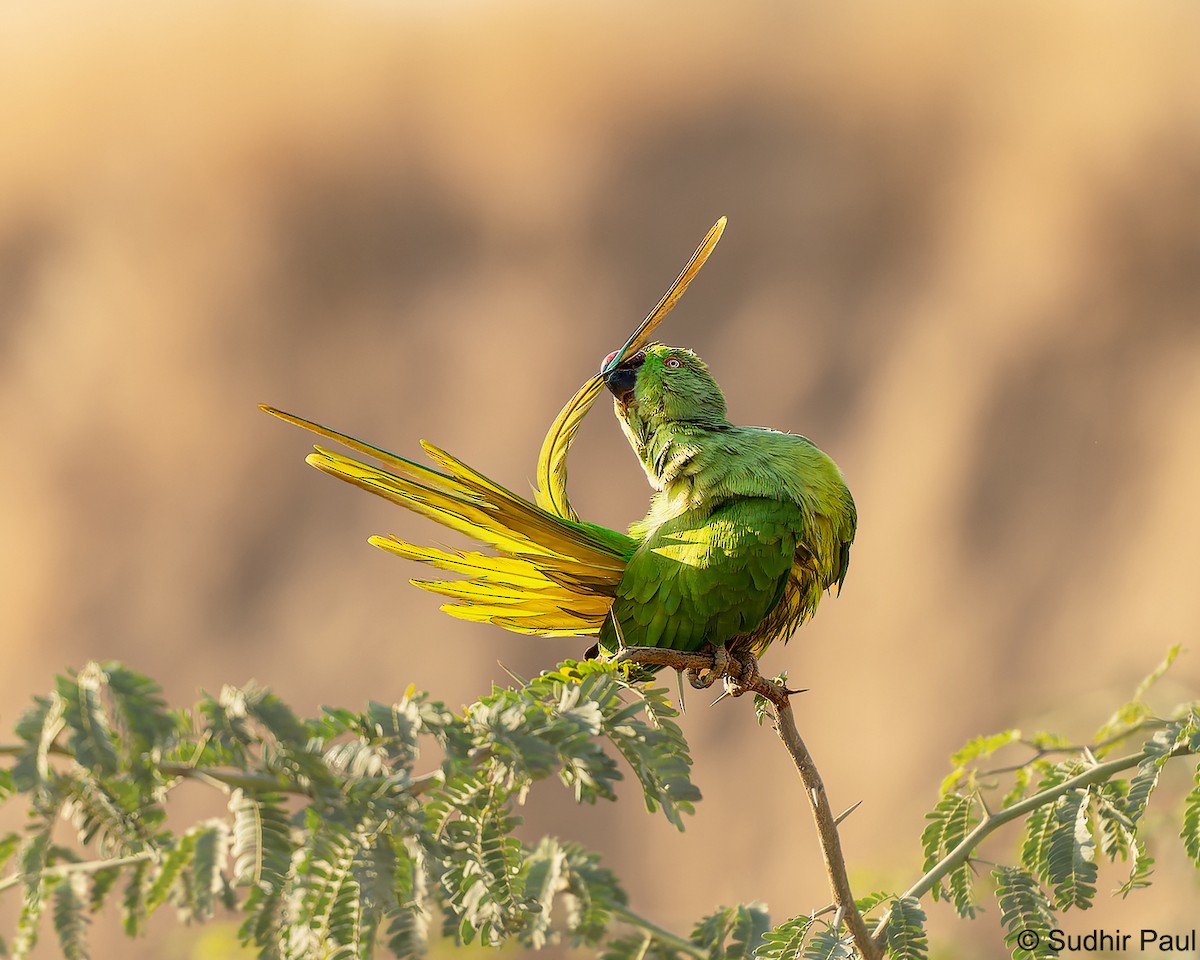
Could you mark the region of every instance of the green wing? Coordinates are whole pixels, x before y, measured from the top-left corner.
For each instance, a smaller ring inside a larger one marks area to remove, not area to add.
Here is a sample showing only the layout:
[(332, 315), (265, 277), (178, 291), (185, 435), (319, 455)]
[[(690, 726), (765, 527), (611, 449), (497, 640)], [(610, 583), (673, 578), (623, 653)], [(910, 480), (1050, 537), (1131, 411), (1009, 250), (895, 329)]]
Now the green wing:
[[(795, 559), (798, 534), (804, 522), (802, 509), (792, 502), (761, 498), (748, 498), (726, 503), (708, 515), (693, 511), (662, 524), (634, 553), (619, 584), (612, 612), (620, 622), (621, 638), (627, 646), (654, 646), (686, 651), (699, 651), (707, 645), (722, 645), (735, 636), (750, 634), (780, 601)], [(601, 629), (599, 645), (607, 653), (619, 644), (610, 618)]]

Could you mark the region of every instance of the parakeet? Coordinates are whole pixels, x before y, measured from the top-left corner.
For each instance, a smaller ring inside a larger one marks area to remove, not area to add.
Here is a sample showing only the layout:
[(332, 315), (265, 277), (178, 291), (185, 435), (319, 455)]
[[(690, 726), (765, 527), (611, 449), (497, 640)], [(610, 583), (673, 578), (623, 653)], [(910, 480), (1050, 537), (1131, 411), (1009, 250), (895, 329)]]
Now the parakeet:
[[(717, 242), (725, 223), (722, 217), (669, 291), (621, 349), (611, 354), (553, 422), (539, 459), (535, 502), (524, 499), (428, 442), (421, 445), (440, 469), (429, 468), (313, 422), (264, 405), (266, 411), (380, 462), (381, 468), (319, 446), (307, 457), (311, 465), (472, 537), (492, 550), (455, 552), (419, 546), (392, 536), (370, 538), (371, 543), (394, 554), (466, 577), (459, 579), (412, 580), (413, 584), (451, 599), (442, 609), (455, 616), (529, 634), (598, 636), (591, 653), (611, 655), (623, 644), (703, 653), (721, 647), (736, 655), (758, 655), (813, 614), (824, 591), (844, 583), (856, 524), (855, 504), (837, 465), (805, 437), (728, 423), (724, 396), (701, 359), (688, 349), (647, 342), (654, 327), (673, 306)], [(623, 534), (579, 519), (566, 497), (566, 455), (579, 424), (603, 386), (613, 394), (615, 413), (655, 492), (647, 515)]]
[(654, 343), (616, 365), (605, 366), (604, 383), (615, 396), (615, 413), (655, 492), (647, 515), (629, 528), (637, 544), (624, 569), (609, 618), (599, 633), (600, 650), (612, 650), (618, 628), (626, 644), (696, 651), (715, 645), (760, 656), (774, 640), (785, 639), (815, 612), (823, 592), (844, 582), (856, 526), (856, 507), (836, 464), (807, 438), (762, 428), (734, 426), (727, 421), (725, 398), (701, 359), (690, 350)]

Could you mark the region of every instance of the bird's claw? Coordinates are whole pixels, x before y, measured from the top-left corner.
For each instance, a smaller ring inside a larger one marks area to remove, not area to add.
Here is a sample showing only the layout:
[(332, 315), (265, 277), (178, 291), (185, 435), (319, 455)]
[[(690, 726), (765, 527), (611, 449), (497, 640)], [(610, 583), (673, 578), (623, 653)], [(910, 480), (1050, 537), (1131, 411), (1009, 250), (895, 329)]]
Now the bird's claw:
[(752, 652), (745, 650), (732, 652), (729, 657), (729, 666), (724, 675), (725, 695), (735, 697), (750, 693), (763, 697), (778, 706), (785, 706), (789, 696), (803, 690), (791, 690), (774, 681), (763, 676), (758, 667), (758, 659)]
[(757, 656), (747, 650), (728, 651), (723, 645), (704, 652), (683, 652), (654, 647), (624, 647), (616, 656), (617, 661), (623, 663), (669, 666), (681, 671), (693, 688), (702, 689), (710, 687), (720, 678), (723, 683), (724, 691), (718, 701), (728, 696), (738, 697), (748, 692), (763, 697), (779, 707), (786, 707), (788, 696), (804, 691), (787, 689), (779, 683), (763, 677), (758, 668)]
[(738, 697), (757, 688), (762, 678), (757, 665), (757, 658), (749, 652), (739, 651), (729, 657), (729, 663), (723, 678), (726, 694), (733, 697)]
[[(750, 651), (729, 651), (723, 646), (713, 649), (713, 668), (689, 672), (688, 679), (695, 686), (709, 687), (720, 677), (724, 691), (715, 703), (727, 696), (739, 697), (748, 692), (767, 695), (776, 693), (774, 686), (762, 676), (758, 668), (757, 659)], [(792, 692), (781, 688), (778, 693), (785, 696)]]
[(685, 671), (685, 675), (692, 686), (697, 689), (706, 689), (712, 686), (717, 679), (727, 677), (729, 662), (729, 654), (724, 646), (713, 647), (711, 666), (696, 668), (689, 668)]
[(696, 689), (705, 689), (709, 687), (714, 683), (716, 676), (714, 672), (709, 667), (699, 668), (689, 668), (683, 672), (689, 684)]

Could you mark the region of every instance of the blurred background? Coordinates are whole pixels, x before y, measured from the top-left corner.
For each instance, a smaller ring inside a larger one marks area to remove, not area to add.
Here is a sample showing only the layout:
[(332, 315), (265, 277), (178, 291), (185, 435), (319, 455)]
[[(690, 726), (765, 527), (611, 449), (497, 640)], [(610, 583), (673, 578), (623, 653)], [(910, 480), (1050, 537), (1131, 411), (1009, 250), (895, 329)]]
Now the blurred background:
[[(920, 873), (919, 835), (951, 752), (975, 734), (1016, 726), (1088, 737), (1175, 642), (1188, 648), (1153, 698), (1164, 709), (1199, 691), (1200, 551), (1200, 9), (1191, 4), (1042, 3), (866, 5), (402, 2), (10, 4), (0, 10), (0, 422), (9, 464), (0, 474), (0, 721), (6, 731), (59, 670), (113, 657), (160, 680), (172, 705), (256, 677), (302, 712), (396, 698), (410, 682), (457, 707), (491, 688), (582, 652), (585, 641), (527, 639), (450, 619), (405, 579), (420, 572), (364, 543), (372, 532), (442, 542), (440, 528), (306, 468), (307, 437), (255, 410), (265, 400), (412, 456), (426, 437), (519, 492), (528, 489), (544, 429), (565, 400), (657, 300), (716, 217), (730, 217), (723, 243), (659, 336), (697, 349), (727, 392), (732, 420), (807, 434), (840, 462), (858, 502), (861, 524), (844, 593), (763, 664), (808, 688), (797, 715), (837, 810), (864, 801), (842, 830), (856, 891), (906, 888)], [(577, 809), (557, 783), (542, 784), (525, 811), (529, 837), (552, 833), (589, 843), (625, 880), (635, 909), (679, 931), (720, 904), (761, 898), (778, 921), (829, 902), (814, 832), (793, 768), (747, 704), (692, 696), (684, 719), (705, 800), (682, 836), (627, 791), (621, 804)], [(1125, 872), (1102, 871), (1097, 911), (1065, 918), (1066, 929), (1194, 926), (1200, 886), (1170, 827), (1189, 777), (1176, 769), (1149, 812), (1161, 819), (1156, 886), (1121, 902), (1106, 898)], [(585, 423), (570, 460), (573, 502), (585, 517), (620, 529), (643, 513), (650, 490), (603, 400)], [(125, 944), (110, 917), (97, 924), (97, 956), (218, 956), (220, 932), (159, 922), (149, 940)], [(995, 906), (971, 924), (934, 905), (929, 924), (945, 955), (1003, 956)], [(47, 926), (41, 955), (57, 952)]]

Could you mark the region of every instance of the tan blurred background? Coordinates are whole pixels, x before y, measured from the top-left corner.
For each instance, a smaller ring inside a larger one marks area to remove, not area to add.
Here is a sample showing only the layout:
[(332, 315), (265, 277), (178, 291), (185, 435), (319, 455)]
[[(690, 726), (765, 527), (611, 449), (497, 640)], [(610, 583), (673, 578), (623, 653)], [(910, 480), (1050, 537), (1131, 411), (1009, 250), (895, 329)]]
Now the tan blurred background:
[[(173, 704), (254, 676), (304, 712), (394, 698), (411, 682), (458, 706), (507, 681), (498, 661), (528, 676), (587, 644), (523, 638), (449, 619), (404, 580), (416, 571), (364, 543), (375, 531), (441, 539), (433, 526), (306, 468), (306, 438), (254, 409), (266, 400), (409, 454), (427, 437), (517, 490), (527, 489), (544, 429), (561, 404), (653, 304), (718, 214), (731, 220), (720, 249), (660, 335), (698, 350), (727, 391), (732, 419), (808, 434), (840, 461), (860, 506), (860, 530), (845, 591), (766, 664), (810, 688), (797, 710), (836, 807), (866, 801), (842, 830), (858, 891), (904, 887), (919, 875), (919, 834), (950, 752), (975, 733), (1048, 724), (1084, 738), (1176, 641), (1189, 647), (1155, 701), (1165, 706), (1197, 693), (1200, 547), (1200, 7), (1183, 3), (725, 5), (412, 3), (7, 4), (0, 12), (0, 413), (8, 466), (0, 472), (1, 722), (6, 731), (57, 670), (114, 657), (161, 680)], [(526, 809), (529, 831), (583, 839), (624, 877), (636, 909), (678, 930), (721, 903), (762, 898), (778, 920), (829, 901), (805, 804), (782, 749), (742, 703), (692, 697), (685, 720), (705, 798), (686, 835), (645, 814), (632, 790), (620, 804), (576, 810), (556, 783), (543, 785)], [(572, 453), (572, 496), (585, 517), (621, 528), (644, 511), (649, 490), (605, 403), (598, 404)], [(1155, 888), (1066, 921), (1065, 928), (1194, 926), (1200, 885), (1181, 854), (1164, 795)], [(1001, 956), (995, 908), (971, 924), (936, 906), (930, 924), (944, 955)], [(99, 955), (190, 956), (202, 932), (165, 923), (132, 951), (101, 922)]]

